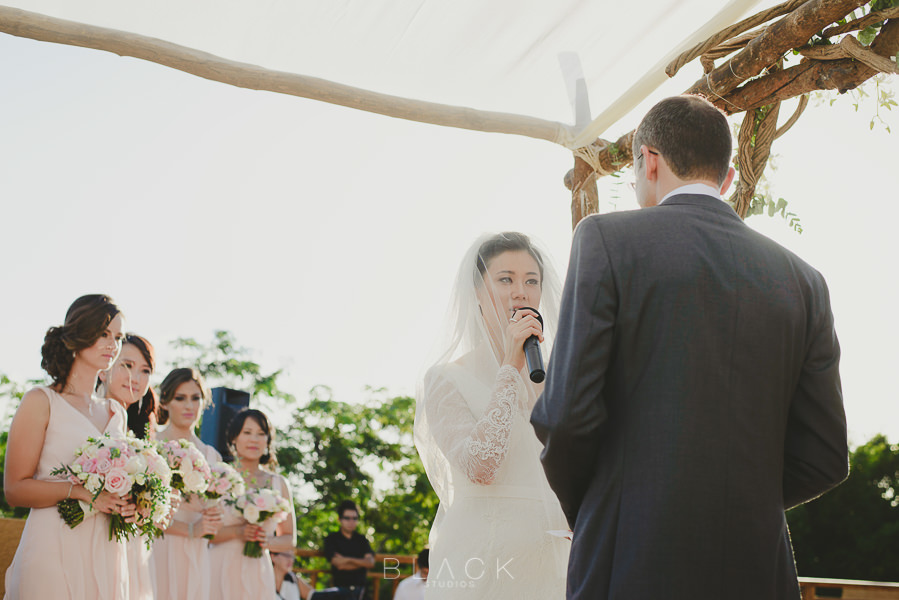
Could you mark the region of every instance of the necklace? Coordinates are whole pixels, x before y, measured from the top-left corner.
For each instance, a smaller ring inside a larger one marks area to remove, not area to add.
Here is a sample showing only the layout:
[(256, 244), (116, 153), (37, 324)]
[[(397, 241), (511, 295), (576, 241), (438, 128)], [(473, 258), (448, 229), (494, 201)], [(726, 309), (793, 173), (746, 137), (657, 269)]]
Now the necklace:
[(83, 401), (88, 414), (91, 418), (93, 415), (93, 408), (96, 403), (93, 400), (92, 396), (85, 396), (63, 390), (63, 392), (61, 393), (74, 399), (81, 400)]

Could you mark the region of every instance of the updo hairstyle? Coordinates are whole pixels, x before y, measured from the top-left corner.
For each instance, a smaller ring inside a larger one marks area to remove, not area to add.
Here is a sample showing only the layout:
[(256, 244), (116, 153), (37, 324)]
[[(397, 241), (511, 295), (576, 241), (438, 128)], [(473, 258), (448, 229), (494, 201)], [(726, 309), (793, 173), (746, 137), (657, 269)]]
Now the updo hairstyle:
[(102, 294), (92, 294), (83, 296), (74, 301), (67, 311), (64, 325), (51, 327), (46, 332), (41, 352), (42, 357), (41, 366), (53, 379), (53, 385), (59, 392), (64, 388), (71, 370), (76, 352), (92, 347), (106, 330), (113, 319), (121, 312), (110, 297)]

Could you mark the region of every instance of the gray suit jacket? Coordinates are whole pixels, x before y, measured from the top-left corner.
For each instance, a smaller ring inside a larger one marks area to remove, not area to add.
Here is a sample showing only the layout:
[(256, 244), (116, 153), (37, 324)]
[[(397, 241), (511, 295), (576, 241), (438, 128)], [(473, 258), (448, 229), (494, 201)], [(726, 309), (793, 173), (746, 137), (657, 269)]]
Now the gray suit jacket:
[(728, 205), (708, 195), (677, 195), (656, 208), (588, 217), (576, 228), (558, 328), (545, 387), (530, 419), (544, 446), (542, 465), (574, 531), (569, 569), (569, 599), (671, 600), (800, 598), (784, 510), (815, 497), (844, 480), (848, 470), (847, 432), (838, 370), (839, 352), (825, 280), (818, 272), (790, 252), (746, 226)]

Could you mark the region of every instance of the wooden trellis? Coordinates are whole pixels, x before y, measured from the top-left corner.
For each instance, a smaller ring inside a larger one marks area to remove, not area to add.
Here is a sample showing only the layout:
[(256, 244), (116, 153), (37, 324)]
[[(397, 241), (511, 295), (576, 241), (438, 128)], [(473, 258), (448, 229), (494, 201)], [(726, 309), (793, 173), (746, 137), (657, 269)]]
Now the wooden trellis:
[[(684, 92), (704, 96), (727, 114), (746, 113), (738, 138), (738, 162), (740, 178), (730, 202), (744, 219), (769, 156), (772, 142), (794, 124), (807, 105), (807, 94), (819, 90), (849, 91), (879, 73), (899, 73), (896, 62), (890, 59), (899, 53), (899, 6), (876, 11), (856, 19), (849, 18), (855, 10), (869, 2), (865, 0), (790, 0), (729, 27), (675, 59), (665, 70), (671, 77), (684, 65), (698, 58), (703, 66), (705, 75)], [(596, 178), (632, 166), (632, 130), (613, 142), (601, 139), (574, 152), (575, 166), (566, 177), (566, 185), (572, 192), (572, 221), (575, 226), (583, 217), (598, 212)], [(782, 127), (776, 128), (781, 101), (800, 96), (798, 109)], [(852, 33), (878, 24), (883, 24), (870, 46), (864, 46)], [(804, 57), (798, 65), (784, 69), (784, 57), (795, 50)], [(730, 57), (716, 66), (715, 60)]]

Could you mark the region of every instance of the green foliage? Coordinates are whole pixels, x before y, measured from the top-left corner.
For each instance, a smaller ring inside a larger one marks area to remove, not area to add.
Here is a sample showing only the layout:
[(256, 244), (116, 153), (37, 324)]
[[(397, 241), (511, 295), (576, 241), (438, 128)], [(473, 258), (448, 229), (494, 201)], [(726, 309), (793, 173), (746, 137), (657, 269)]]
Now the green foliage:
[(783, 198), (778, 198), (776, 202), (768, 195), (757, 195), (753, 197), (747, 216), (758, 215), (767, 213), (769, 217), (774, 217), (777, 213), (782, 217), (789, 227), (791, 227), (796, 233), (801, 234), (803, 230), (801, 224), (799, 216), (792, 212), (787, 211), (788, 202)]
[[(364, 514), (360, 531), (368, 536), (377, 552), (415, 554), (426, 544), (431, 519), (436, 512), (437, 498), (431, 489), (412, 440), (415, 400), (408, 397), (391, 397), (382, 389), (367, 389), (368, 398), (358, 404), (334, 401), (330, 388), (319, 385), (310, 391), (308, 401), (301, 403), (280, 387), (282, 370), (268, 371), (251, 359), (252, 353), (237, 344), (231, 333), (217, 330), (211, 343), (202, 344), (191, 338), (180, 338), (171, 343), (178, 355), (173, 365), (193, 366), (202, 372), (211, 386), (225, 386), (250, 392), (254, 403), (262, 401), (264, 409), (273, 400), (278, 407), (290, 409), (290, 420), (286, 427), (271, 414), (276, 431), (276, 456), (280, 471), (292, 483), (297, 517), (298, 547), (314, 549), (319, 548), (325, 536), (339, 527), (334, 508), (344, 499), (355, 500)], [(326, 561), (315, 559), (303, 566), (327, 568)]]
[[(876, 124), (880, 123), (889, 134), (892, 130), (881, 115), (881, 110), (891, 110), (898, 105), (895, 99), (895, 91), (887, 84), (888, 80), (887, 74), (881, 73), (876, 75), (861, 85), (845, 94), (856, 112), (864, 105), (874, 102), (874, 113), (869, 124), (869, 129), (873, 130)], [(818, 106), (826, 100), (831, 107), (840, 96), (832, 91), (815, 92), (813, 96)], [(874, 94), (869, 93), (870, 85), (874, 85)], [(899, 53), (896, 60), (899, 61)]]
[(329, 388), (319, 386), (311, 390), (309, 403), (294, 412), (294, 419), (288, 428), (278, 432), (279, 447), (277, 457), (286, 474), (300, 491), (297, 501), (299, 546), (317, 547), (325, 535), (339, 527), (334, 510), (343, 499), (355, 500), (363, 512), (365, 531), (377, 552), (415, 554), (426, 544), (431, 518), (436, 511), (437, 499), (430, 487), (412, 440), (415, 400), (408, 397), (388, 397), (384, 390), (368, 390), (369, 398), (363, 402), (351, 404), (333, 400)]
[(899, 581), (899, 517), (899, 446), (889, 443), (883, 435), (877, 435), (865, 444), (855, 449), (850, 458), (851, 470), (849, 478), (839, 486), (818, 499), (789, 511), (787, 515), (798, 569), (800, 576), (887, 581)]
[[(862, 45), (868, 46), (872, 43), (885, 22), (881, 21), (865, 28), (859, 32), (857, 38)], [(866, 14), (894, 7), (899, 5), (899, 0), (874, 0), (868, 4)]]

